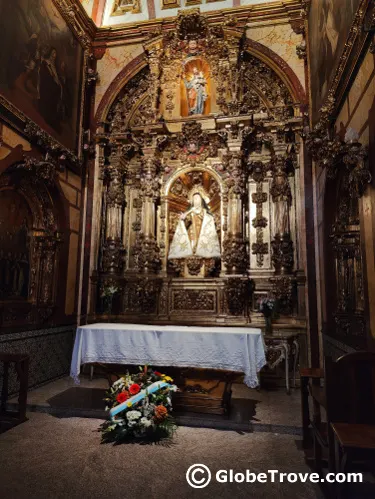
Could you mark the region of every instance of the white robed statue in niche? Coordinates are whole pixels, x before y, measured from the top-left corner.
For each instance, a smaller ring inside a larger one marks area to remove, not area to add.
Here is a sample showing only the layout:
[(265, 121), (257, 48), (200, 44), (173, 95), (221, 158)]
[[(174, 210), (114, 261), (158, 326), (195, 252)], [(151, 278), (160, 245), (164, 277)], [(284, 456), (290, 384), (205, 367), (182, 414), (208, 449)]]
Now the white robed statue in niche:
[(169, 251), (168, 259), (179, 259), (194, 256), (205, 258), (217, 258), (221, 256), (220, 250), (220, 246), (213, 215), (210, 212), (206, 201), (202, 195), (200, 190), (194, 190), (191, 194), (191, 204), (187, 211), (181, 214)]

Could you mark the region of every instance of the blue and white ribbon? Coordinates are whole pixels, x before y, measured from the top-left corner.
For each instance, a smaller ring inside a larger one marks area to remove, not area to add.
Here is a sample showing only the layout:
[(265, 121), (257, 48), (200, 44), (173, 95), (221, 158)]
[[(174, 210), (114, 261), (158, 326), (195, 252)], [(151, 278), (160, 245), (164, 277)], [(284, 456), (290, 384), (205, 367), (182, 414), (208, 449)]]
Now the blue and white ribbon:
[(172, 385), (166, 382), (162, 381), (157, 381), (152, 384), (145, 389), (142, 390), (137, 394), (131, 397), (124, 402), (116, 406), (110, 410), (109, 415), (111, 420), (113, 420), (115, 416), (124, 411), (129, 409), (136, 404), (145, 398), (146, 396), (165, 388), (172, 388)]

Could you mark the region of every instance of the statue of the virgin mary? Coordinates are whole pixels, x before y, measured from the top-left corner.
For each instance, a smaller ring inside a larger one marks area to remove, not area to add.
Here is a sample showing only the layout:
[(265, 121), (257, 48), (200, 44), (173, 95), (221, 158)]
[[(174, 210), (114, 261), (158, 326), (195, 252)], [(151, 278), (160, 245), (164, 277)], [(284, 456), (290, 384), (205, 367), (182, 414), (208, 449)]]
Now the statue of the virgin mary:
[(192, 256), (196, 256), (204, 258), (217, 258), (221, 256), (220, 251), (220, 246), (215, 224), (214, 218), (210, 212), (207, 204), (199, 190), (193, 190), (191, 197), (191, 204), (187, 211), (181, 214), (169, 251), (168, 259), (178, 259)]

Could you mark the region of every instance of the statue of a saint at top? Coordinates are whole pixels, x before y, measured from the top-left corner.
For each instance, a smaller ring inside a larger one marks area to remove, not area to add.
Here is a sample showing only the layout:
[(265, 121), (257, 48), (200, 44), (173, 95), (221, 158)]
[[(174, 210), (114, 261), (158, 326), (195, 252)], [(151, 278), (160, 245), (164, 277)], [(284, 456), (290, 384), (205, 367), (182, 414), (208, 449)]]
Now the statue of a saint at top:
[(189, 112), (190, 115), (199, 115), (204, 113), (204, 106), (208, 96), (206, 89), (207, 82), (205, 76), (204, 78), (203, 72), (194, 67), (193, 70), (193, 74), (190, 80), (184, 79), (185, 86), (187, 93), (187, 97)]

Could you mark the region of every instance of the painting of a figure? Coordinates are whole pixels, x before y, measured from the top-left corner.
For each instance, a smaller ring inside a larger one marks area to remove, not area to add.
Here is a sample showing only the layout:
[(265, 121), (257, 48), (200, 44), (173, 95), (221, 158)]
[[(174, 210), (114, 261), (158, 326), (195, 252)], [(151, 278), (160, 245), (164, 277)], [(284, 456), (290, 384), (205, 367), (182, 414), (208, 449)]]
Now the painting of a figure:
[[(313, 122), (315, 123), (319, 117), (318, 112), (328, 94), (328, 91), (336, 70), (346, 42), (356, 12), (360, 4), (360, 0), (328, 0), (313, 0), (310, 8), (309, 19), (309, 36), (311, 79), (312, 84), (311, 89), (311, 94), (313, 106), (312, 112)], [(345, 2), (345, 8), (342, 7)]]
[(194, 59), (185, 64), (184, 68), (182, 92), (181, 107), (181, 115), (184, 116), (209, 114), (210, 104), (209, 73), (207, 64), (200, 59)]
[(0, 42), (2, 48), (0, 54), (0, 93), (25, 114), (65, 146), (75, 150), (77, 143), (78, 116), (79, 108), (83, 50), (51, 0), (0, 0)]

